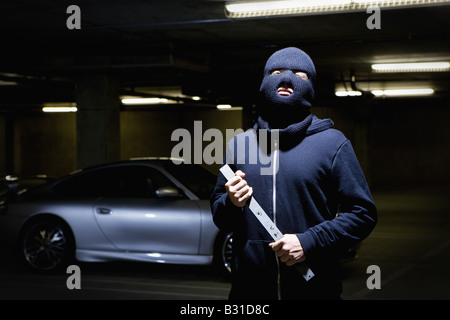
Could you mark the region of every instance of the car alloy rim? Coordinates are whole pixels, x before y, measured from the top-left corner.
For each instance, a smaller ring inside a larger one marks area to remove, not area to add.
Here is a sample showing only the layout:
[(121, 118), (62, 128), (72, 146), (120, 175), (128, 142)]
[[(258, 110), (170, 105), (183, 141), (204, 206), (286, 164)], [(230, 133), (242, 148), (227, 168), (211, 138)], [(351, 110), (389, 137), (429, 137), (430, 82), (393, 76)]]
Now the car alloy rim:
[(233, 240), (232, 233), (230, 233), (226, 235), (223, 245), (222, 250), (222, 257), (223, 263), (228, 272), (231, 272), (231, 268), (232, 250), (232, 244)]
[(63, 230), (59, 226), (49, 223), (42, 223), (34, 226), (28, 231), (24, 239), (24, 255), (29, 264), (35, 268), (41, 270), (49, 270), (53, 269), (59, 265), (63, 259), (65, 254), (67, 241)]

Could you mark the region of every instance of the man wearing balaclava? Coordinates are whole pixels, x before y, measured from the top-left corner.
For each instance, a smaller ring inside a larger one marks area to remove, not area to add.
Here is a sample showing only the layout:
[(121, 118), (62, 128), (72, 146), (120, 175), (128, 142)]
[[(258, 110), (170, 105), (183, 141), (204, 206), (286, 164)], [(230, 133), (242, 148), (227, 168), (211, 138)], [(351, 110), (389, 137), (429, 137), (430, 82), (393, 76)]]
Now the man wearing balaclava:
[[(253, 129), (238, 135), (228, 143), (226, 161), (236, 173), (234, 177), (228, 181), (220, 174), (210, 201), (214, 222), (223, 233), (233, 232), (232, 286), (229, 299), (339, 299), (342, 291), (339, 266), (339, 260), (342, 254), (369, 235), (377, 222), (377, 212), (366, 181), (350, 142), (341, 132), (332, 128), (333, 122), (329, 119), (320, 120), (310, 112), (314, 96), (314, 82), (316, 75), (314, 63), (306, 53), (299, 49), (290, 47), (277, 51), (267, 60), (258, 103), (259, 117)], [(253, 195), (284, 235), (282, 239), (274, 242), (246, 204)], [(293, 265), (305, 263), (313, 271), (314, 277), (307, 281)], [(269, 163), (271, 170), (265, 172)]]

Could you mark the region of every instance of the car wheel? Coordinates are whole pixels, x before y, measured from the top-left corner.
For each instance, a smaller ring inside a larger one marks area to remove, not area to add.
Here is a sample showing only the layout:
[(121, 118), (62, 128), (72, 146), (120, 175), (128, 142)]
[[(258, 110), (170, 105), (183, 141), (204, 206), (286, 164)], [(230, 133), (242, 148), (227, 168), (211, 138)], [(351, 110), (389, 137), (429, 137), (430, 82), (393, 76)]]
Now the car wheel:
[(221, 250), (221, 256), (223, 265), (228, 272), (231, 273), (232, 250), (232, 244), (233, 240), (232, 233), (230, 233), (225, 235)]
[(38, 271), (48, 273), (61, 271), (63, 267), (67, 266), (74, 256), (74, 243), (72, 235), (68, 227), (61, 221), (51, 219), (49, 220), (36, 221), (29, 225), (24, 234), (22, 244), (23, 253), (26, 263), (34, 269)]

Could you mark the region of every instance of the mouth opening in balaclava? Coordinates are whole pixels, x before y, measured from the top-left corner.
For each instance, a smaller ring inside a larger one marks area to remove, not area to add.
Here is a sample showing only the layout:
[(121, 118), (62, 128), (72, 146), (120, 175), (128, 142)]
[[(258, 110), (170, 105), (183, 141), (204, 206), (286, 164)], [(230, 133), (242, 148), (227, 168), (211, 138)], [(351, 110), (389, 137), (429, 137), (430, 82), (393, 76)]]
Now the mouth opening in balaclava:
[(291, 85), (287, 82), (281, 82), (277, 89), (278, 95), (286, 97), (291, 96), (289, 95), (293, 94), (293, 90), (292, 85)]
[(258, 106), (261, 117), (267, 122), (271, 128), (281, 129), (298, 122), (302, 121), (308, 114), (314, 98), (314, 91), (313, 82), (316, 75), (314, 63), (306, 53), (297, 48), (289, 47), (276, 52), (267, 60), (264, 71), (264, 75), (260, 89), (260, 98), (258, 102)]

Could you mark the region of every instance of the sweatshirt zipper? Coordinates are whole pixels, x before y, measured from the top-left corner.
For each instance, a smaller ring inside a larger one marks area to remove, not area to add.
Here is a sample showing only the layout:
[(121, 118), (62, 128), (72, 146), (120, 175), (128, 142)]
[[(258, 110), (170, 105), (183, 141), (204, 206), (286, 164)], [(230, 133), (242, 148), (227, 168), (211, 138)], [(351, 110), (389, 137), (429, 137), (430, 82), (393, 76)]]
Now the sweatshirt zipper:
[[(278, 162), (277, 164), (278, 152), (278, 141), (276, 138), (274, 141), (274, 146), (273, 159), (274, 157), (273, 164), (273, 193), (272, 197), (273, 203), (273, 219), (276, 226), (276, 177)], [(275, 254), (276, 261), (277, 265), (277, 296), (278, 300), (281, 300), (281, 296), (280, 275), (280, 268), (278, 256)]]

